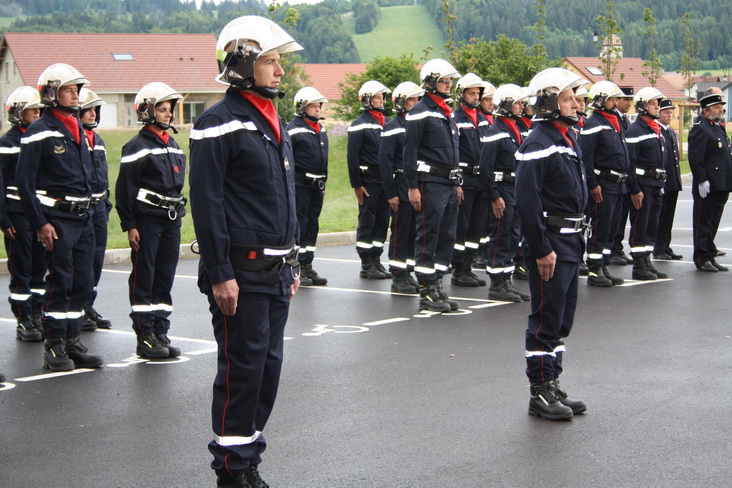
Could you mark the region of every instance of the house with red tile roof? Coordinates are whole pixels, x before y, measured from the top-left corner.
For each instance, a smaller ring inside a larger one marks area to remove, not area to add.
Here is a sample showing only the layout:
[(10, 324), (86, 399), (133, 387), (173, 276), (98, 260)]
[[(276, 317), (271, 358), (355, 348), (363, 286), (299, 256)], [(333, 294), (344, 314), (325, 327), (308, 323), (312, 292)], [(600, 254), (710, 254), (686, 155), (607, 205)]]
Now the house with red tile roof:
[(21, 85), (36, 87), (39, 76), (49, 65), (60, 62), (72, 65), (91, 82), (87, 86), (107, 102), (102, 111), (100, 127), (133, 127), (137, 125), (134, 107), (134, 97), (141, 87), (152, 81), (165, 82), (184, 96), (184, 101), (177, 107), (176, 124), (190, 124), (208, 107), (222, 98), (226, 86), (215, 81), (218, 71), (215, 57), (216, 37), (208, 34), (53, 33), (27, 33), (5, 32), (0, 43), (0, 100), (3, 108), (0, 123), (3, 130), (8, 126), (4, 105), (10, 93)]
[(297, 65), (302, 67), (309, 79), (309, 86), (312, 86), (319, 90), (331, 103), (341, 99), (341, 90), (338, 84), (346, 81), (347, 75), (350, 73), (360, 74), (366, 71), (366, 64), (355, 63), (353, 64), (312, 64), (305, 63)]

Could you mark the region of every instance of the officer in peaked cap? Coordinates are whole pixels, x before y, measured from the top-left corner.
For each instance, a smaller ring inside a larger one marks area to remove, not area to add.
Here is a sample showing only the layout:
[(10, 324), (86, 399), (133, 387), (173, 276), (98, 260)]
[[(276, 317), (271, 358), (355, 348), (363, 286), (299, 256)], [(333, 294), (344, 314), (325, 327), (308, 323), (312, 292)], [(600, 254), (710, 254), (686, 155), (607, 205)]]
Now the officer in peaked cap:
[(679, 137), (675, 130), (669, 125), (673, 115), (673, 111), (675, 107), (670, 99), (663, 99), (660, 105), (660, 117), (658, 122), (661, 127), (661, 133), (665, 140), (667, 151), (667, 162), (666, 166), (667, 178), (665, 184), (661, 211), (654, 245), (653, 258), (663, 260), (679, 260), (684, 257), (674, 252), (670, 246), (674, 216), (679, 193), (682, 189), (681, 174), (679, 164), (680, 157), (679, 144)]

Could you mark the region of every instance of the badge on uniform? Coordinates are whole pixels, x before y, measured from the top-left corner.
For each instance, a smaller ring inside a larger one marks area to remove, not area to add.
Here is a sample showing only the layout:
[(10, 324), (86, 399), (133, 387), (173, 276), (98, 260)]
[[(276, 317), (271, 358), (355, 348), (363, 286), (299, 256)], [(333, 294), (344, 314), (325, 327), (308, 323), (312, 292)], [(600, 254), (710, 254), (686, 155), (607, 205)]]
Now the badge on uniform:
[(287, 171), (291, 170), (290, 169), (290, 163), (288, 158), (286, 157), (285, 156), (283, 163), (286, 170)]
[(720, 141), (722, 140), (718, 140), (718, 147), (720, 150), (723, 146), (722, 142)]
[(61, 154), (65, 153), (65, 146), (54, 146), (54, 148), (53, 149), (55, 154)]

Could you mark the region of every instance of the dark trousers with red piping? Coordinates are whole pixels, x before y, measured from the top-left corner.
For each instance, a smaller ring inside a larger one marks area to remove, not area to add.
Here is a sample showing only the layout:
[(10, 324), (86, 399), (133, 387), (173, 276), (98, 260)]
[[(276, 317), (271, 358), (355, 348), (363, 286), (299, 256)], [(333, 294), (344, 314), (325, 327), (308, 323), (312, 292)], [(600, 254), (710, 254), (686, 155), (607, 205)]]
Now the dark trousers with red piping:
[(628, 237), (628, 242), (632, 256), (642, 256), (651, 252), (654, 244), (662, 202), (661, 188), (643, 185), (640, 186), (643, 196), (643, 200), (640, 209), (636, 209), (632, 206), (629, 213), (630, 221), (630, 231)]
[(243, 292), (239, 294), (236, 315), (224, 316), (215, 301), (211, 290), (207, 294), (209, 302), (215, 337), (218, 345), (217, 374), (214, 382), (212, 408), (212, 425), (215, 438), (208, 446), (214, 457), (211, 466), (217, 473), (234, 473), (261, 462), (261, 455), (267, 446), (262, 432), (274, 406), (278, 388), (283, 356), (283, 338), (291, 297), (259, 293)]
[(654, 254), (667, 253), (671, 254), (672, 250), (670, 246), (672, 238), (672, 231), (679, 191), (665, 191), (662, 200), (662, 204), (654, 246)]
[(390, 208), (380, 181), (379, 183), (365, 183), (364, 186), (369, 194), (369, 197), (364, 196), (363, 205), (359, 205), (358, 225), (356, 237), (357, 243), (357, 252), (362, 259), (368, 257), (379, 257), (383, 252), (383, 248), (386, 238), (389, 224)]
[(129, 280), (129, 297), (132, 308), (130, 315), (133, 329), (137, 335), (162, 334), (167, 333), (170, 327), (169, 317), (172, 312), (172, 299), (171, 292), (179, 256), (181, 220), (177, 219), (160, 218), (137, 216), (136, 227), (140, 235), (139, 251), (131, 250), (131, 259), (133, 267)]
[(420, 182), (419, 187), (421, 194), (422, 209), (416, 216), (417, 232), (415, 242), (415, 273), (420, 285), (428, 286), (433, 284), (444, 275), (448, 268), (451, 258), (455, 241), (458, 210), (456, 187), (450, 184), (445, 184), (430, 182)]
[(564, 339), (570, 334), (573, 325), (577, 303), (578, 287), (578, 262), (556, 261), (553, 277), (548, 281), (543, 281), (540, 277), (535, 257), (526, 257), (529, 273), (529, 287), (531, 298), (531, 312), (529, 316), (525, 342), (527, 367), (525, 372), (531, 383), (540, 383), (556, 379), (562, 372), (562, 357), (564, 350)]
[(9, 217), (15, 230), (14, 239), (5, 236), (5, 246), (8, 259), (8, 268), (10, 279), (9, 287), (10, 295), (8, 299), (13, 315), (17, 318), (24, 318), (31, 314), (40, 314), (42, 308), (45, 291), (44, 279), (47, 268), (47, 253), (39, 241), (35, 229), (31, 228), (29, 221), (23, 213), (9, 212)]
[(322, 210), (324, 199), (324, 190), (320, 189), (317, 185), (306, 185), (308, 186), (296, 185), (296, 210), (298, 222), (300, 230), (300, 252), (298, 258), (301, 265), (310, 264), (314, 258), (314, 250), (319, 230), (319, 217)]
[(515, 205), (506, 205), (502, 218), (498, 219), (493, 212), (492, 207), (489, 211), (490, 217), (488, 221), (488, 230), (487, 234), (488, 240), (486, 244), (487, 261), (486, 272), (489, 274), (510, 274), (515, 270), (514, 259), (518, 251), (520, 235), (519, 221)]
[(97, 295), (96, 288), (100, 280), (105, 256), (108, 232), (108, 217), (111, 206), (110, 201), (106, 199), (94, 206), (94, 213), (92, 218), (94, 233), (95, 243), (93, 263), (93, 286), (89, 306), (93, 305)]
[(472, 260), (477, 254), (481, 237), (483, 236), (484, 226), (488, 209), (487, 196), (484, 190), (464, 188), (464, 198), (458, 208), (458, 220), (456, 230), (455, 250), (452, 257), (452, 262), (453, 268), (457, 270), (469, 268)]
[(591, 223), (592, 233), (587, 239), (586, 251), (588, 255), (588, 266), (591, 271), (609, 263), (610, 256), (613, 246), (613, 240), (621, 218), (623, 201), (623, 194), (602, 193), (603, 201), (599, 203), (594, 202), (590, 203), (588, 213)]
[(724, 208), (728, 199), (729, 192), (721, 191), (710, 192), (707, 197), (702, 199), (695, 190), (693, 193), (693, 227), (694, 245), (693, 258), (695, 265), (699, 268), (707, 261), (715, 259), (717, 250), (714, 241)]
[(416, 234), (416, 212), (410, 202), (405, 202), (400, 200), (397, 212), (391, 211), (391, 234), (388, 253), (389, 259), (390, 271), (399, 273), (404, 271), (414, 264), (414, 245)]

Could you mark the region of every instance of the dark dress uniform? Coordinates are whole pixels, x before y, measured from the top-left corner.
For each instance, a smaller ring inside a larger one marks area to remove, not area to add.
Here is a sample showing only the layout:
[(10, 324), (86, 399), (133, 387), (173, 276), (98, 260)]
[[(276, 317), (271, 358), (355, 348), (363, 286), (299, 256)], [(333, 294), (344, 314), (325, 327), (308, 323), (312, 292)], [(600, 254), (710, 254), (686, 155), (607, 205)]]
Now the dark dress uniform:
[(468, 280), (472, 286), (483, 285), (471, 272), (471, 263), (477, 252), (483, 232), (488, 206), (485, 188), (480, 175), (481, 140), (486, 134), (490, 127), (488, 122), (482, 113), (478, 110), (461, 106), (454, 111), (454, 119), (459, 131), (459, 166), (462, 170), (463, 176), (463, 199), (459, 207), (456, 237), (452, 259), (453, 272), (452, 283), (458, 285), (463, 284), (460, 278), (466, 274), (473, 275)]
[[(47, 269), (46, 252), (36, 236), (36, 230), (30, 224), (22, 209), (16, 179), (16, 169), (21, 146), (21, 138), (25, 132), (26, 128), (12, 127), (0, 140), (0, 166), (2, 173), (2, 183), (0, 187), (4, 192), (1, 220), (2, 230), (15, 229), (14, 240), (5, 236), (5, 246), (8, 259), (8, 270), (10, 274), (9, 290), (10, 294), (8, 300), (13, 314), (18, 321), (19, 327), (26, 329), (41, 327), (42, 300), (45, 293), (44, 278)], [(40, 341), (40, 333), (36, 334)]]
[[(214, 439), (208, 446), (214, 457), (211, 467), (219, 473), (240, 471), (259, 463), (266, 444), (262, 432), (273, 408), (278, 387), (283, 355), (283, 337), (294, 277), (293, 269), (285, 261), (294, 264), (298, 251), (295, 245), (298, 229), (292, 147), (285, 125), (278, 117), (280, 140), (261, 112), (235, 88), (229, 88), (222, 101), (212, 106), (197, 119), (191, 134), (191, 165), (190, 188), (191, 206), (201, 257), (199, 267), (199, 289), (208, 296), (214, 332), (218, 345), (218, 370), (213, 389), (212, 416)], [(212, 285), (236, 279), (239, 290), (238, 303), (235, 316), (225, 316), (215, 301)]]
[[(558, 378), (562, 371), (562, 359), (565, 348), (563, 340), (572, 330), (577, 302), (578, 284), (578, 269), (584, 250), (581, 225), (588, 198), (581, 150), (572, 130), (565, 132), (550, 122), (538, 122), (533, 125), (532, 130), (521, 146), (516, 156), (516, 203), (524, 238), (524, 252), (529, 270), (529, 283), (531, 298), (531, 308), (526, 335), (526, 373), (531, 383), (541, 383)], [(544, 282), (539, 274), (536, 259), (549, 255), (552, 251), (556, 253), (556, 263), (553, 278)]]
[[(698, 269), (708, 261), (714, 261), (716, 254), (716, 248), (714, 241), (719, 223), (732, 186), (732, 147), (725, 131), (720, 124), (705, 118), (689, 131), (688, 141), (689, 151), (688, 155), (689, 163), (693, 176), (692, 190), (693, 202), (693, 223), (694, 245), (693, 260)], [(699, 184), (709, 180), (710, 190), (705, 199), (699, 196)]]
[(155, 334), (166, 334), (170, 327), (169, 317), (173, 308), (171, 292), (179, 256), (181, 219), (185, 214), (185, 199), (181, 196), (186, 168), (186, 157), (174, 139), (168, 135), (166, 142), (146, 126), (123, 147), (119, 174), (115, 188), (116, 206), (124, 232), (137, 228), (140, 235), (139, 251), (131, 250), (133, 269), (129, 279), (129, 297), (132, 310), (130, 314), (133, 329), (139, 337)]
[(291, 140), (294, 159), (297, 213), (300, 231), (300, 248), (299, 263), (304, 266), (313, 262), (319, 228), (319, 218), (323, 206), (328, 167), (328, 136), (321, 123), (316, 123), (318, 131), (302, 117), (296, 116), (286, 127)]
[(93, 285), (93, 267), (94, 238), (92, 219), (93, 209), (89, 208), (94, 169), (87, 143), (81, 124), (74, 117), (72, 128), (76, 133), (72, 134), (67, 126), (52, 109), (47, 109), (39, 119), (29, 126), (21, 141), (21, 149), (16, 170), (16, 177), (22, 206), (31, 228), (34, 232), (49, 223), (54, 227), (58, 236), (50, 252), (48, 274), (46, 278), (46, 297), (43, 312), (43, 321), (46, 340), (79, 338), (84, 306), (88, 303)]
[[(387, 234), (389, 222), (389, 204), (384, 195), (382, 183), (380, 177), (379, 158), (379, 147), (383, 126), (370, 111), (365, 111), (348, 127), (347, 161), (351, 188), (365, 187), (370, 196), (364, 196), (363, 204), (359, 206), (358, 226), (356, 240), (357, 251), (364, 264), (378, 260), (382, 253)], [(384, 125), (390, 120), (385, 118)]]
[[(667, 178), (665, 182), (662, 204), (653, 252), (654, 255), (661, 254), (666, 254), (670, 256), (675, 256), (671, 247), (672, 230), (679, 193), (682, 189), (681, 173), (679, 163), (680, 159), (678, 135), (674, 129), (669, 126), (661, 126), (661, 134), (663, 135), (666, 146), (667, 161), (666, 168), (666, 172)], [(678, 255), (675, 259), (682, 259)]]
[(403, 153), (403, 162), (408, 189), (418, 188), (422, 196), (422, 210), (418, 212), (416, 220), (417, 226), (415, 246), (415, 271), (420, 286), (429, 286), (439, 282), (448, 269), (456, 237), (456, 229), (458, 212), (457, 191), (459, 168), (459, 136), (452, 112), (447, 115), (434, 99), (435, 95), (428, 93), (418, 102), (406, 116), (407, 123)]
[(630, 166), (628, 151), (617, 114), (597, 110), (587, 120), (580, 133), (579, 141), (581, 146), (589, 190), (593, 190), (600, 186), (603, 202), (597, 203), (590, 197), (588, 201), (588, 214), (593, 230), (587, 240), (588, 267), (590, 272), (597, 273), (610, 262), (614, 238), (622, 216), (623, 198), (627, 191), (626, 182)]

